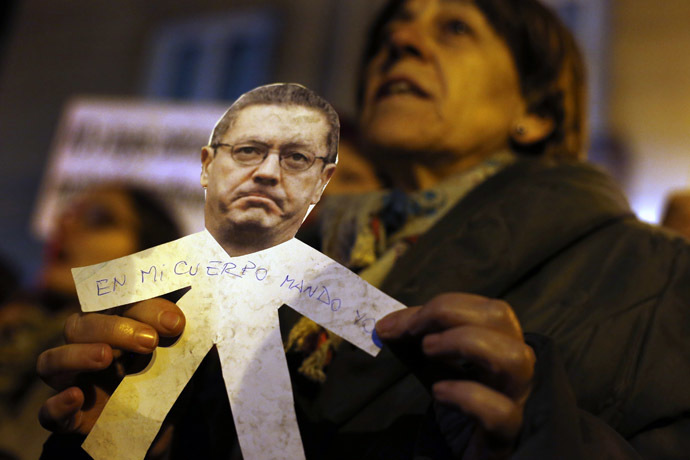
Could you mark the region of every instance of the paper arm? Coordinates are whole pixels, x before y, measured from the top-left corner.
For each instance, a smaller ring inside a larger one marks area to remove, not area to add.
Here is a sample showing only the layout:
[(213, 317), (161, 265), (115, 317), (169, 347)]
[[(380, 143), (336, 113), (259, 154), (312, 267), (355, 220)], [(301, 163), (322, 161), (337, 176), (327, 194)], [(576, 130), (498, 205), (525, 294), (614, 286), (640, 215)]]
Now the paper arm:
[(401, 303), (371, 285), (348, 269), (316, 250), (296, 239), (294, 239), (275, 247), (272, 262), (282, 268), (282, 272), (274, 269), (271, 273), (279, 278), (274, 283), (284, 302), (303, 315), (336, 334), (373, 356), (378, 354), (381, 345), (376, 343), (373, 335), (376, 321), (390, 313), (406, 307)]
[[(181, 288), (192, 285), (199, 270), (207, 269), (208, 262), (218, 258), (218, 245), (205, 230), (134, 254), (99, 264), (72, 269), (78, 296), (83, 312), (98, 311), (163, 295)], [(207, 261), (201, 266), (200, 260)], [(223, 253), (224, 257), (228, 258), (227, 254)]]

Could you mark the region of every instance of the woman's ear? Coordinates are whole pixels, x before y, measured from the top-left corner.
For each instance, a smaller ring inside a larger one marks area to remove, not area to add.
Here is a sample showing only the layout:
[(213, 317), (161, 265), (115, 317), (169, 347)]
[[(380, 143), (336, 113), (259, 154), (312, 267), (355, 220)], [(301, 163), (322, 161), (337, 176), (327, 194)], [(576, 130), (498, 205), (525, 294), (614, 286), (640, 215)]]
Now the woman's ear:
[(525, 145), (529, 145), (537, 143), (544, 140), (553, 132), (555, 125), (554, 120), (548, 117), (544, 117), (531, 113), (527, 113), (519, 118), (512, 129), (511, 135), (511, 139), (518, 144)]

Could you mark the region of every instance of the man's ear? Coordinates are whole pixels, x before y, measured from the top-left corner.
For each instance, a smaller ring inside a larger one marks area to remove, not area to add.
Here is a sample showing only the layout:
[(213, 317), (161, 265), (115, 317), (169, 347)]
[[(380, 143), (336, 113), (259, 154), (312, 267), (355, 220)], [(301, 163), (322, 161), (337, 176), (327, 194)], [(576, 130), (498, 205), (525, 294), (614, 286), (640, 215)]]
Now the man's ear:
[(321, 197), (330, 179), (335, 171), (336, 165), (333, 163), (329, 163), (324, 166), (320, 174), (319, 182), (315, 188), (310, 203), (313, 205), (317, 204)]
[(552, 118), (539, 116), (533, 113), (526, 113), (519, 118), (512, 129), (511, 135), (511, 139), (518, 144), (525, 145), (529, 145), (537, 143), (547, 138), (554, 131), (555, 124)]
[(210, 164), (214, 158), (214, 151), (208, 146), (204, 146), (201, 151), (201, 167), (202, 165), (201, 173), (200, 182), (203, 188), (206, 188), (208, 184), (208, 168)]

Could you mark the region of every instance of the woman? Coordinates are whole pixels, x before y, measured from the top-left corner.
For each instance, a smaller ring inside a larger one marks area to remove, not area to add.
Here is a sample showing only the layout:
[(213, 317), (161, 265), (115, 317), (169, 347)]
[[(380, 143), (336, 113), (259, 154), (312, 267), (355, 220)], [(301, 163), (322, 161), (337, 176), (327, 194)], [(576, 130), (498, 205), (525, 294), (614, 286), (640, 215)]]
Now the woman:
[(54, 232), (46, 246), (46, 254), (41, 270), (39, 285), (35, 291), (17, 294), (0, 307), (0, 327), (2, 331), (0, 345), (0, 395), (2, 403), (2, 423), (0, 427), (0, 446), (13, 452), (20, 458), (34, 459), (40, 454), (40, 445), (47, 435), (36, 423), (35, 413), (42, 400), (49, 395), (45, 386), (36, 379), (35, 365), (38, 354), (47, 347), (59, 344), (62, 339), (62, 327), (67, 316), (80, 309), (70, 268), (106, 261), (180, 237), (177, 225), (166, 210), (147, 192), (128, 186), (112, 184), (80, 193), (63, 212), (56, 223)]

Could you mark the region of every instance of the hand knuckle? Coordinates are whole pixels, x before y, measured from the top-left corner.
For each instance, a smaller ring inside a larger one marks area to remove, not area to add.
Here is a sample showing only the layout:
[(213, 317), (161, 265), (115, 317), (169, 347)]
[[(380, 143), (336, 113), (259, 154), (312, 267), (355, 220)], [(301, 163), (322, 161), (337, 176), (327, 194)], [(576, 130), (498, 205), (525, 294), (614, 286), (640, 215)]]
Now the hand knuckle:
[(47, 430), (51, 431), (53, 425), (52, 420), (49, 414), (48, 403), (49, 405), (49, 399), (40, 408), (38, 417), (40, 425)]
[(435, 297), (426, 305), (424, 313), (427, 317), (439, 324), (447, 324), (456, 322), (458, 311), (463, 305), (463, 295), (456, 293), (446, 293)]
[(430, 300), (427, 304), (427, 306), (435, 308), (446, 308), (450, 306), (452, 307), (461, 302), (462, 294), (456, 293), (443, 293), (436, 296)]
[(117, 337), (118, 333), (127, 332), (131, 329), (126, 327), (125, 326), (125, 321), (120, 317), (117, 316), (113, 317), (106, 317), (103, 321), (99, 322), (99, 327), (104, 335), (106, 337), (113, 338)]
[(39, 424), (47, 430), (55, 432), (60, 430), (61, 425), (63, 424), (61, 419), (57, 413), (55, 406), (55, 399), (54, 397), (47, 400), (41, 407), (39, 411)]
[(36, 363), (36, 371), (39, 376), (42, 377), (45, 375), (46, 371), (46, 363), (48, 351), (43, 351), (38, 357)]
[(432, 324), (436, 324), (442, 321), (449, 316), (449, 311), (448, 305), (440, 302), (436, 302), (429, 305), (424, 309), (420, 313), (420, 317), (424, 318), (428, 322)]
[(523, 346), (515, 347), (506, 364), (506, 368), (511, 375), (518, 381), (523, 382), (530, 381), (534, 373), (534, 370), (536, 359), (533, 351), (529, 345), (525, 344)]
[(66, 344), (67, 343), (73, 343), (76, 341), (78, 326), (78, 324), (81, 318), (81, 314), (77, 313), (74, 313), (67, 318), (63, 331)]
[(536, 363), (536, 356), (534, 350), (529, 345), (525, 344), (524, 346), (523, 353), (524, 359), (527, 364), (533, 369)]
[(485, 415), (482, 419), (482, 424), (486, 430), (493, 433), (499, 431), (502, 427), (502, 417), (496, 414), (489, 415)]
[(486, 308), (491, 311), (493, 315), (500, 319), (505, 319), (510, 317), (512, 313), (512, 310), (510, 306), (505, 300), (501, 299), (492, 299), (487, 300)]

